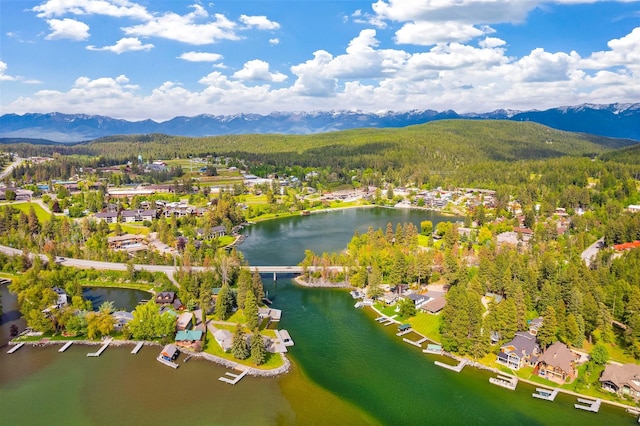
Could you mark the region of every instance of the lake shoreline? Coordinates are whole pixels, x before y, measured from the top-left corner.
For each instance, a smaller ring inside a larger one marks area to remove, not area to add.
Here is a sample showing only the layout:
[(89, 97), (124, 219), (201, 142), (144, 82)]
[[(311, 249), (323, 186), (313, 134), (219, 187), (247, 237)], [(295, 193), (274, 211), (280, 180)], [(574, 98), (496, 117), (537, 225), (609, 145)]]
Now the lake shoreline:
[[(179, 351), (188, 357), (199, 358), (226, 368), (230, 368), (238, 370), (248, 370), (247, 374), (256, 377), (263, 377), (267, 378), (276, 377), (287, 373), (291, 367), (291, 362), (284, 354), (280, 354), (284, 364), (275, 368), (266, 370), (241, 364), (231, 360), (213, 355), (205, 352), (195, 352), (188, 349), (178, 347)], [(74, 345), (93, 346), (101, 346), (105, 344), (107, 340), (66, 339), (68, 340), (49, 340), (30, 341), (22, 341), (10, 340), (6, 345), (11, 347), (22, 343), (26, 346), (41, 347), (55, 346), (56, 345), (63, 346), (69, 342), (73, 342)], [(152, 341), (122, 340), (115, 340), (111, 339), (108, 345), (116, 347), (130, 346), (134, 347), (140, 343), (144, 346), (149, 346), (161, 348), (165, 345), (158, 342)]]

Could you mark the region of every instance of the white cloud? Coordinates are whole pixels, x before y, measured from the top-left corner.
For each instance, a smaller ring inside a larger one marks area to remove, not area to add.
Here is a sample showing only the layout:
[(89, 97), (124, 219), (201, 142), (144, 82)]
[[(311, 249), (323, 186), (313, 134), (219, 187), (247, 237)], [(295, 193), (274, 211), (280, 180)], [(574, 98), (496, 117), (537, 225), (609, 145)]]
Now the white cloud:
[(400, 0), (379, 0), (371, 6), (379, 18), (399, 22), (423, 21), (436, 22), (457, 22), (471, 24), (486, 23), (522, 22), (529, 12), (535, 8), (542, 1), (534, 0), (415, 0), (410, 1)]
[[(351, 18), (354, 23), (373, 26), (377, 28), (383, 29), (387, 27), (387, 23), (382, 19), (379, 16), (364, 12), (364, 13), (359, 9), (352, 13)], [(348, 18), (345, 17), (345, 21), (348, 21)]]
[(487, 37), (483, 40), (482, 40), (478, 43), (481, 47), (486, 48), (491, 48), (503, 46), (507, 43), (503, 40), (498, 38), (492, 37)]
[(147, 20), (151, 18), (151, 14), (142, 6), (125, 0), (48, 0), (30, 10), (37, 12), (37, 16), (43, 18), (49, 18), (57, 16), (62, 16), (66, 14), (83, 15), (102, 15), (116, 17), (126, 17)]
[(527, 82), (555, 82), (569, 80), (569, 74), (579, 59), (579, 55), (575, 52), (568, 54), (563, 52), (553, 53), (546, 52), (541, 48), (535, 48), (529, 55), (522, 58), (516, 63), (514, 67), (517, 71), (511, 76), (519, 80)]
[[(134, 36), (155, 37), (170, 39), (194, 45), (211, 44), (221, 40), (237, 40), (241, 37), (236, 34), (237, 24), (231, 21), (221, 14), (215, 14), (212, 21), (206, 10), (198, 5), (193, 5), (193, 11), (185, 15), (181, 15), (171, 12), (160, 15), (142, 24), (123, 28), (125, 34)], [(205, 20), (204, 24), (199, 22)]]
[(247, 26), (247, 27), (260, 29), (261, 30), (276, 30), (280, 28), (280, 24), (276, 22), (270, 20), (265, 16), (253, 16), (241, 15), (239, 20)]
[(439, 43), (460, 42), (464, 42), (494, 31), (488, 27), (479, 29), (472, 25), (458, 23), (456, 22), (423, 22), (409, 23), (404, 25), (401, 29), (396, 32), (396, 41), (400, 44), (431, 45)]
[(178, 58), (191, 62), (217, 62), (223, 58), (223, 56), (219, 54), (215, 53), (205, 52), (197, 52), (191, 51), (193, 52), (186, 52), (180, 55)]
[(272, 82), (279, 83), (284, 81), (288, 78), (285, 74), (277, 72), (274, 73), (270, 72), (268, 63), (258, 59), (249, 61), (244, 64), (243, 69), (238, 71), (233, 74), (233, 78), (236, 79), (246, 81), (253, 81)]
[(61, 20), (57, 19), (49, 19), (47, 22), (52, 32), (45, 37), (48, 40), (68, 39), (78, 41), (82, 41), (89, 38), (89, 26), (82, 22), (70, 18), (66, 18)]
[(271, 38), (270, 40), (269, 38), (269, 43), (272, 45), (278, 45), (280, 42), (279, 38)]
[(151, 50), (155, 46), (152, 44), (142, 44), (138, 38), (121, 38), (115, 45), (109, 46), (99, 47), (99, 48), (92, 45), (87, 46), (87, 50), (100, 51), (109, 51), (114, 53), (119, 54), (126, 52), (137, 51), (147, 51)]
[(592, 69), (603, 69), (623, 65), (629, 66), (637, 71), (635, 72), (640, 72), (640, 27), (636, 27), (627, 35), (618, 39), (614, 39), (608, 42), (609, 51), (594, 52), (591, 56), (583, 61), (582, 66)]
[(17, 78), (13, 76), (6, 74), (8, 67), (6, 63), (2, 61), (0, 61), (0, 81), (15, 81)]

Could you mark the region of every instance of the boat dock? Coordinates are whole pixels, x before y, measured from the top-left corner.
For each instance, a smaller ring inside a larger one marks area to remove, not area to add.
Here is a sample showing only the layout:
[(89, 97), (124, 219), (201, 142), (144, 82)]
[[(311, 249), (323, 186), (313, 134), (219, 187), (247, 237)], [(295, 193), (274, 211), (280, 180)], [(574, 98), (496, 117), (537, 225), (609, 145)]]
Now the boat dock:
[(287, 330), (275, 330), (276, 337), (286, 346), (292, 346), (295, 344), (294, 343), (289, 334)]
[(601, 400), (600, 399), (592, 400), (582, 398), (578, 398), (577, 401), (582, 404), (575, 403), (574, 406), (577, 409), (579, 409), (592, 412), (598, 412), (601, 404)]
[(448, 369), (457, 373), (461, 372), (467, 362), (468, 361), (464, 359), (460, 361), (458, 365), (452, 365), (440, 362), (441, 361), (434, 361), (435, 365)]
[(165, 359), (161, 356), (163, 355), (159, 355), (156, 359), (160, 362), (169, 367), (176, 369), (179, 367), (179, 364), (173, 362)]
[(7, 351), (8, 354), (11, 354), (15, 352), (23, 346), (24, 346), (25, 342), (20, 342), (22, 343), (17, 344)]
[(413, 330), (409, 324), (403, 324), (398, 327), (398, 333), (396, 333), (396, 336), (402, 336), (406, 334), (411, 333)]
[(73, 341), (69, 341), (63, 345), (58, 351), (59, 352), (65, 352), (73, 343)]
[(549, 401), (554, 401), (555, 398), (559, 392), (559, 389), (554, 389), (554, 390), (543, 388), (536, 388), (536, 392), (531, 394), (533, 397)]
[(428, 344), (426, 349), (423, 349), (423, 353), (435, 354), (440, 355), (442, 354), (442, 348), (440, 345), (434, 344)]
[(495, 385), (503, 387), (510, 390), (515, 390), (517, 385), (518, 381), (517, 377), (515, 377), (504, 375), (498, 375), (497, 377), (489, 379), (489, 382)]
[(228, 377), (223, 376), (219, 378), (219, 380), (229, 384), (234, 385), (240, 381), (248, 372), (248, 370), (243, 370), (242, 372), (238, 374), (229, 372), (225, 372), (225, 375), (230, 376)]
[(140, 350), (144, 344), (145, 343), (141, 341), (139, 342), (138, 342), (136, 346), (135, 346), (131, 352), (131, 354), (137, 354)]
[(106, 339), (102, 347), (96, 352), (90, 353), (87, 354), (88, 357), (98, 357), (104, 352), (111, 342), (111, 339)]

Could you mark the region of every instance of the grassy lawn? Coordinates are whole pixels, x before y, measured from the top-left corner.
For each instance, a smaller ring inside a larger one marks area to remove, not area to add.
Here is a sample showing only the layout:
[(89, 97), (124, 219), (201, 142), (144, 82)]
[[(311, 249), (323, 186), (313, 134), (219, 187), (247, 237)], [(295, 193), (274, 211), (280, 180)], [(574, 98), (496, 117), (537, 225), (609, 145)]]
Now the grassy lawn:
[[(250, 359), (242, 360), (235, 359), (231, 353), (224, 352), (213, 336), (208, 332), (206, 344), (204, 350), (206, 353), (236, 362), (243, 365), (266, 370), (277, 368), (283, 365), (283, 361), (279, 354), (267, 353), (266, 359), (264, 364), (257, 366), (250, 361)], [(223, 328), (220, 326), (216, 325), (217, 328)]]
[[(635, 363), (637, 362), (633, 357), (624, 352), (624, 348), (615, 342), (622, 340), (621, 332), (617, 331), (614, 333), (615, 337), (614, 342), (604, 342), (608, 352), (610, 360), (622, 363)], [(600, 340), (600, 330), (595, 330), (593, 334), (595, 339), (592, 345), (586, 339), (583, 344), (582, 349), (585, 352), (590, 353), (595, 343)]]
[(26, 202), (24, 203), (20, 203), (12, 204), (12, 208), (13, 207), (25, 213), (25, 214), (29, 214), (30, 208), (33, 207), (37, 217), (40, 222), (46, 221), (50, 219), (51, 215), (44, 210), (41, 206), (35, 203), (30, 203)]
[[(150, 231), (149, 232), (149, 228), (141, 224), (120, 223), (121, 230), (125, 233), (132, 234), (137, 234), (148, 235)], [(110, 224), (109, 226), (111, 230), (115, 229), (115, 224)]]
[(419, 313), (414, 317), (410, 318), (408, 321), (412, 328), (430, 339), (437, 342), (441, 342), (441, 335), (439, 331), (440, 327), (440, 321), (441, 317), (437, 315), (433, 315), (425, 313)]
[(219, 242), (221, 247), (224, 247), (232, 243), (235, 239), (235, 237), (228, 235), (224, 235), (226, 236), (219, 237)]

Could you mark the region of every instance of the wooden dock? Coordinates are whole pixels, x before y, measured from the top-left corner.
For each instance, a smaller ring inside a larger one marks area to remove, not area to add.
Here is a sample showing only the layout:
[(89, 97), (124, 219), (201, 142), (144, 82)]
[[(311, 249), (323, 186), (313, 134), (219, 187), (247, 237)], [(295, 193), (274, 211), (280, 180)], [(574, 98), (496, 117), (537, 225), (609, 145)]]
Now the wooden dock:
[(145, 343), (141, 341), (139, 342), (138, 342), (136, 346), (132, 349), (131, 354), (137, 354), (140, 350), (144, 344)]
[(554, 401), (556, 396), (559, 392), (559, 389), (554, 389), (554, 390), (543, 388), (536, 388), (536, 392), (531, 395), (535, 398), (542, 399), (548, 401)]
[(61, 353), (66, 351), (73, 343), (73, 341), (69, 341), (63, 345), (63, 346), (57, 351)]
[(489, 382), (495, 385), (511, 390), (515, 390), (517, 385), (518, 381), (517, 377), (515, 377), (504, 375), (499, 375), (493, 379), (493, 377), (489, 379)]
[(225, 372), (225, 375), (230, 376), (228, 377), (223, 376), (219, 378), (219, 380), (229, 384), (234, 385), (240, 381), (248, 372), (248, 370), (243, 370), (242, 372), (238, 374), (229, 372)]
[(104, 352), (111, 342), (111, 339), (106, 339), (102, 347), (96, 352), (90, 353), (87, 354), (88, 357), (98, 357)]
[[(413, 329), (411, 328), (397, 332), (396, 335), (397, 336), (403, 336), (412, 332), (413, 332)], [(405, 340), (407, 340), (406, 338)]]
[(600, 399), (592, 400), (582, 398), (578, 398), (577, 401), (582, 404), (575, 403), (574, 406), (577, 409), (579, 409), (592, 412), (598, 412), (601, 404), (601, 400)]
[(10, 349), (7, 352), (7, 354), (11, 354), (15, 352), (21, 348), (21, 347), (25, 345), (25, 342), (22, 342), (15, 345)]
[(448, 369), (457, 373), (461, 372), (467, 362), (468, 361), (464, 359), (460, 361), (458, 365), (452, 365), (440, 362), (441, 361), (434, 361), (435, 365)]

